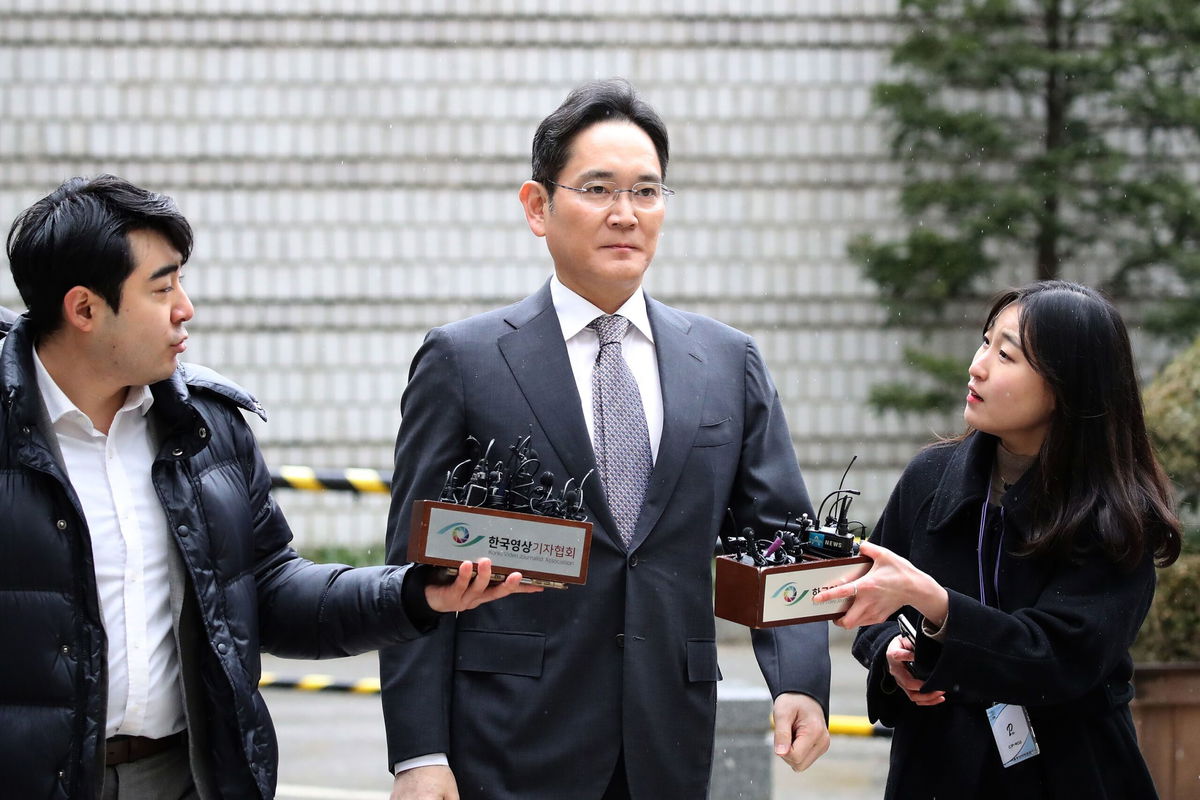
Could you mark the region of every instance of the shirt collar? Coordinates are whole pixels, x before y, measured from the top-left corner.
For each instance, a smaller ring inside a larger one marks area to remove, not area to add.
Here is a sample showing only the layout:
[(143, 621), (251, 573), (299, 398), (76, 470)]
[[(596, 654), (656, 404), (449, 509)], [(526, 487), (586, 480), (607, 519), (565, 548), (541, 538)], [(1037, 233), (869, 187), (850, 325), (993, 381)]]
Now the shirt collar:
[[(69, 417), (82, 425), (86, 419), (86, 427), (91, 427), (91, 422), (60, 388), (46, 369), (34, 347), (33, 358), (39, 391), (43, 399), (51, 425), (56, 425), (65, 418)], [(149, 411), (154, 401), (153, 395), (148, 386), (129, 387), (125, 401), (118, 413), (129, 410), (135, 409), (143, 416)]]
[[(598, 316), (603, 316), (605, 312), (566, 286), (555, 275), (550, 278), (550, 286), (552, 301), (562, 329), (564, 340), (570, 340)], [(639, 286), (635, 291), (615, 313), (624, 317), (653, 344), (654, 338), (648, 316), (643, 288)]]

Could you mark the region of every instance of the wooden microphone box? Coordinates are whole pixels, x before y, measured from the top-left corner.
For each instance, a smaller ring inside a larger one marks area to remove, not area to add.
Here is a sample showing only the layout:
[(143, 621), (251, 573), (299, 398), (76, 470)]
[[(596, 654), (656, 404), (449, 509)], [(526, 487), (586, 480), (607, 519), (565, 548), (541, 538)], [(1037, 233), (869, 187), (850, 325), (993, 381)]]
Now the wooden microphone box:
[(425, 500), (414, 505), (408, 557), (411, 561), (455, 568), (464, 560), (477, 561), (484, 556), (492, 560), (493, 576), (502, 577), (519, 570), (526, 582), (557, 588), (586, 583), (593, 524), (588, 522)]
[(784, 565), (759, 567), (741, 562), (730, 556), (720, 556), (715, 559), (715, 592), (714, 609), (716, 616), (753, 628), (763, 628), (836, 619), (843, 615), (852, 602), (850, 598), (824, 603), (814, 602), (821, 592), (859, 577), (869, 569), (870, 559), (864, 556), (815, 559)]

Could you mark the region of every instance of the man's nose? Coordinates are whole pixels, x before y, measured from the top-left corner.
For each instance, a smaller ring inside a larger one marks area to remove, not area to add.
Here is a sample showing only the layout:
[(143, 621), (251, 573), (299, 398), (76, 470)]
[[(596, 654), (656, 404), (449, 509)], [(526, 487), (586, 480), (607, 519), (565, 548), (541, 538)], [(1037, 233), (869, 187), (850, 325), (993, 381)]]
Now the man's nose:
[(615, 195), (614, 203), (609, 210), (609, 220), (614, 224), (628, 225), (637, 223), (637, 219), (636, 210), (633, 204), (633, 195), (629, 192), (620, 192)]
[(178, 323), (183, 323), (192, 319), (194, 315), (194, 307), (189, 297), (184, 289), (180, 286), (179, 290), (178, 301), (174, 310), (175, 318)]

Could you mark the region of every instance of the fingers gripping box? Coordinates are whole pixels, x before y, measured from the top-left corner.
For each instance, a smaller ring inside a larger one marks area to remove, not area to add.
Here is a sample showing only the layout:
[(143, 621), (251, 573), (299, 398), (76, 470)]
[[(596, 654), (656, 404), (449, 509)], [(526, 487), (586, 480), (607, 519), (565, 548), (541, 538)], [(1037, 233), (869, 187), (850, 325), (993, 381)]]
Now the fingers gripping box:
[(730, 556), (720, 556), (715, 559), (715, 594), (714, 609), (716, 616), (754, 628), (763, 628), (836, 619), (843, 615), (852, 602), (850, 598), (822, 603), (815, 602), (823, 590), (843, 584), (864, 574), (872, 561), (864, 556), (837, 558), (817, 558), (790, 564), (761, 567), (744, 563)]

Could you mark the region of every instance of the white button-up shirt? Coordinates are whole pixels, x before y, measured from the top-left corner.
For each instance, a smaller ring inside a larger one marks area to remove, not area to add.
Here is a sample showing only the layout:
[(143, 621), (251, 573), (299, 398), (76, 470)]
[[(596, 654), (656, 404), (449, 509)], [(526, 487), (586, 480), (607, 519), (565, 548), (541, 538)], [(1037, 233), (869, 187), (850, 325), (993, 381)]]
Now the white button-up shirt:
[[(656, 462), (661, 438), (664, 417), (661, 385), (652, 330), (649, 322), (643, 289), (639, 288), (615, 313), (628, 319), (631, 323), (621, 344), (622, 352), (640, 392), (648, 429), (652, 457)], [(563, 284), (555, 275), (550, 282), (552, 301), (561, 326), (589, 435), (594, 443), (594, 415), (592, 381), (593, 368), (600, 351), (599, 336), (586, 325), (604, 312)]]
[(64, 467), (81, 504), (90, 536), (97, 588), (107, 639), (108, 693), (106, 737), (123, 734), (162, 738), (185, 728), (179, 666), (172, 627), (168, 558), (171, 542), (166, 518), (152, 483), (151, 470), (155, 455), (147, 414), (154, 401), (148, 386), (131, 387), (107, 434), (98, 431), (86, 415), (58, 387), (35, 352), (34, 357), (38, 385), (63, 457)]

